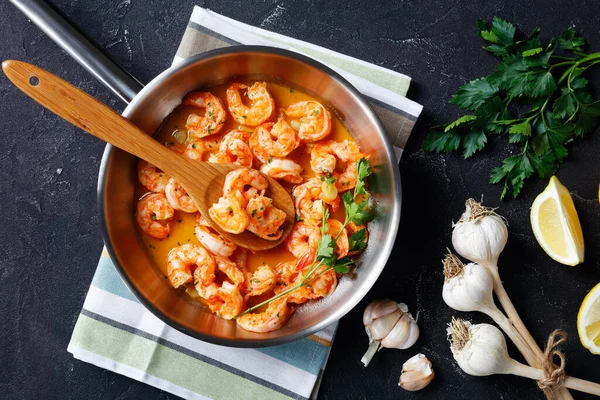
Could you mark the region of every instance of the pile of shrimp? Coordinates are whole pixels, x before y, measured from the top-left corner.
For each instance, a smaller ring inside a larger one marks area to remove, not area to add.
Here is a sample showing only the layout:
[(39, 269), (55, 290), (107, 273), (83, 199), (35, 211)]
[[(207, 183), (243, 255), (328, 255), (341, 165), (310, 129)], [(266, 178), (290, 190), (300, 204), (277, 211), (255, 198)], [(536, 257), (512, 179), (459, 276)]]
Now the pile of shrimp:
[[(332, 128), (330, 112), (318, 101), (300, 101), (278, 111), (265, 82), (256, 82), (251, 86), (239, 83), (232, 83), (226, 90), (226, 109), (222, 100), (209, 92), (192, 92), (182, 102), (199, 110), (188, 115), (186, 126), (188, 137), (183, 155), (191, 159), (219, 163), (234, 163), (242, 167), (227, 174), (221, 199), (211, 207), (208, 216), (201, 215), (183, 187), (163, 172), (141, 159), (138, 164), (138, 180), (151, 192), (140, 199), (137, 205), (136, 220), (144, 233), (158, 239), (170, 236), (175, 210), (196, 214), (195, 235), (200, 244), (186, 244), (173, 248), (168, 255), (167, 266), (168, 279), (174, 288), (184, 287), (194, 297), (201, 298), (210, 310), (222, 318), (231, 319), (243, 312), (254, 297), (272, 293), (278, 294), (300, 282), (312, 263), (322, 231), (321, 227), (324, 210), (329, 209), (332, 215), (340, 206), (342, 193), (356, 187), (356, 161), (369, 156), (362, 153), (355, 142), (327, 140)], [(264, 195), (269, 183), (264, 174), (291, 185), (297, 220), (284, 246), (296, 259), (273, 266), (263, 265), (253, 272), (247, 270), (247, 251), (224, 238), (211, 228), (206, 218), (210, 218), (227, 232), (240, 233), (246, 229), (265, 239), (276, 240), (281, 237), (285, 213), (272, 205), (272, 200)], [(294, 312), (294, 306), (330, 295), (337, 287), (338, 275), (324, 266), (314, 274), (317, 278), (269, 304), (265, 309), (243, 315), (235, 320), (241, 328), (254, 332), (267, 332), (280, 328)], [(326, 232), (337, 238), (336, 251), (338, 257), (349, 255), (349, 236), (354, 232), (367, 227), (350, 224), (341, 232), (343, 223), (331, 217), (327, 222)], [(289, 155), (300, 146), (304, 146), (310, 153), (310, 166), (313, 177), (305, 177), (303, 168)], [(238, 128), (225, 133), (215, 154), (208, 145), (210, 136), (220, 133), (228, 117), (240, 124)]]

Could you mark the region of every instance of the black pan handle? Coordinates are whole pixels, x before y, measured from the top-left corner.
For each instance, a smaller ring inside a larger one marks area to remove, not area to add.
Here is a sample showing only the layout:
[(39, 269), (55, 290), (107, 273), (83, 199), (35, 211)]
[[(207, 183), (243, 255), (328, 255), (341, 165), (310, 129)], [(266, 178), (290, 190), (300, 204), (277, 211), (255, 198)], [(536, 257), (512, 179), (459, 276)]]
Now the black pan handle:
[(56, 43), (105, 86), (115, 94), (119, 99), (128, 104), (143, 87), (139, 81), (112, 61), (69, 23), (55, 10), (43, 0), (9, 0)]

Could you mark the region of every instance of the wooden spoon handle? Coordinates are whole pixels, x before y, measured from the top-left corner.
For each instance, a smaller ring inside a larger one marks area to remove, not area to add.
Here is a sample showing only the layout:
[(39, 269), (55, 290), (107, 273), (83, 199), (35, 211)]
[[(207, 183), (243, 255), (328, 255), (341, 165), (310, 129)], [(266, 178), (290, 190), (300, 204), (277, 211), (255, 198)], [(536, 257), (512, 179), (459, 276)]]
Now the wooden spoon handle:
[(178, 169), (176, 163), (185, 161), (163, 146), (113, 110), (86, 93), (52, 74), (38, 67), (21, 61), (7, 60), (2, 63), (2, 69), (11, 82), (29, 96), (43, 106), (76, 126), (98, 138), (151, 163), (165, 171), (171, 172)]

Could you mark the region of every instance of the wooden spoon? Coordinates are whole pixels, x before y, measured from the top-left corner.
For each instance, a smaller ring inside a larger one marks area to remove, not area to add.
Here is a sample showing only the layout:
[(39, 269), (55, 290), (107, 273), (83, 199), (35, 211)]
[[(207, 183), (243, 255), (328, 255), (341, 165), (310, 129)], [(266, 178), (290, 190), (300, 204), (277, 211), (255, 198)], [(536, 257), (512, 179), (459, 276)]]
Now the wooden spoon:
[[(224, 180), (227, 173), (241, 167), (233, 164), (217, 164), (190, 160), (170, 150), (156, 141), (117, 113), (91, 96), (47, 71), (27, 63), (12, 60), (2, 62), (2, 69), (11, 82), (29, 96), (43, 106), (69, 122), (102, 140), (151, 163), (171, 176), (183, 186), (202, 214), (208, 217), (208, 209), (221, 197)], [(224, 231), (210, 218), (206, 218), (214, 229), (224, 237), (242, 247), (255, 251), (270, 249), (282, 242), (290, 232), (295, 220), (295, 209), (290, 195), (281, 185), (271, 178), (267, 177), (269, 184), (266, 195), (273, 199), (273, 205), (286, 213), (286, 219), (282, 227), (283, 233), (280, 239), (273, 241), (263, 239), (246, 230), (239, 234), (232, 234)]]

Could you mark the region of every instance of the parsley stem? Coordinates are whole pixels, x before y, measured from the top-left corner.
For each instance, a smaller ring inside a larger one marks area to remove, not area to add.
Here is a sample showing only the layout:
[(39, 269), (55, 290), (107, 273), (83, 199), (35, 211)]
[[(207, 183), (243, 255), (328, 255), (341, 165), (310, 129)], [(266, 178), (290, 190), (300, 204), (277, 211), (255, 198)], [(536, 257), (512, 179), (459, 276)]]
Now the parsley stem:
[(311, 266), (310, 270), (306, 273), (300, 282), (292, 287), (264, 301), (254, 306), (247, 309), (241, 313), (232, 318), (235, 319), (254, 310), (272, 302), (273, 301), (278, 299), (282, 297), (303, 286), (307, 280), (322, 263), (322, 261), (317, 262), (319, 263), (314, 262)]

